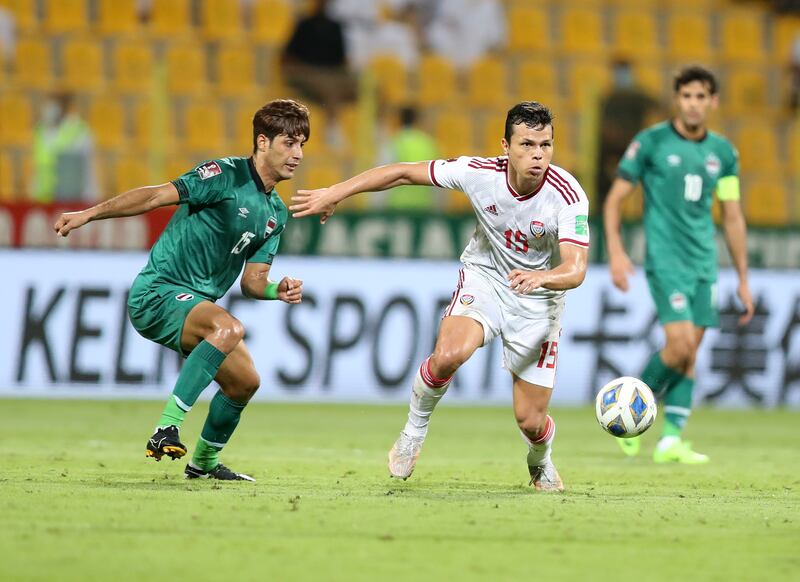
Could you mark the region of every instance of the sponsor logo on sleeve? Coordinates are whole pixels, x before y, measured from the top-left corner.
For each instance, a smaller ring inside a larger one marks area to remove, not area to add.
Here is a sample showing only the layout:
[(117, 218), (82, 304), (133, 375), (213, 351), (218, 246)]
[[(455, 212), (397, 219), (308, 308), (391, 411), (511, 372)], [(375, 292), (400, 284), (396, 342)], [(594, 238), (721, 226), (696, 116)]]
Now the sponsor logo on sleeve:
[(188, 301), (194, 298), (194, 294), (185, 293), (181, 293), (177, 295), (176, 294), (175, 299), (178, 301)]
[(213, 177), (222, 173), (221, 167), (219, 165), (216, 161), (211, 161), (199, 166), (196, 170), (201, 180), (205, 180)]
[(628, 147), (625, 152), (624, 156), (626, 159), (633, 160), (636, 156), (642, 144), (638, 141), (633, 141)]
[(542, 237), (545, 233), (545, 225), (541, 221), (535, 220), (531, 221), (530, 228), (532, 235), (537, 239)]
[(575, 234), (577, 235), (588, 236), (588, 215), (577, 215), (575, 221)]

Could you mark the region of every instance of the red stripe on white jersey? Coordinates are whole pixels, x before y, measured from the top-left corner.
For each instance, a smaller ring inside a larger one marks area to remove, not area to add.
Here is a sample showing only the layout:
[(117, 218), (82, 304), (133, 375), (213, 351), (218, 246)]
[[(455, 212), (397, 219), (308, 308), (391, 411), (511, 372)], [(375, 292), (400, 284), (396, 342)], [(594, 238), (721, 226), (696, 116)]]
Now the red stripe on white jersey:
[(428, 173), (432, 184), (438, 187), (442, 188), (444, 187), (440, 184), (439, 184), (435, 177), (434, 168), (435, 160), (433, 160), (429, 162)]
[(567, 193), (559, 183), (553, 181), (552, 179), (548, 178), (547, 181), (550, 185), (560, 193), (562, 197), (569, 206), (573, 203), (571, 199)]
[(451, 301), (443, 316), (443, 317), (450, 316), (459, 297), (464, 281), (464, 270), (460, 268), (459, 275), (459, 280), (456, 289), (453, 293)]
[(580, 241), (574, 239), (564, 238), (560, 238), (558, 243), (562, 243), (571, 244), (587, 248), (589, 247), (589, 243), (588, 242)]
[(557, 171), (553, 170), (552, 173), (553, 178), (560, 182), (568, 191), (570, 195), (574, 202), (579, 202), (580, 198), (578, 194), (566, 178), (558, 173)]

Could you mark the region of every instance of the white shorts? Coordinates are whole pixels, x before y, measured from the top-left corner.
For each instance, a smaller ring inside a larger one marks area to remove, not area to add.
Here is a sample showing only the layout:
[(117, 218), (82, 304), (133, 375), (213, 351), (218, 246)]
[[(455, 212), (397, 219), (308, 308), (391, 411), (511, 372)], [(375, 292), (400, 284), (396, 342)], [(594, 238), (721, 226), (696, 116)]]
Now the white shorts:
[(558, 356), (558, 342), (561, 330), (560, 323), (560, 308), (553, 313), (534, 313), (522, 305), (517, 294), (476, 270), (465, 266), (459, 273), (459, 282), (452, 299), (443, 316), (466, 316), (478, 321), (484, 329), (484, 346), (499, 335), (503, 342), (503, 364), (505, 368), (523, 380), (538, 385), (553, 389)]

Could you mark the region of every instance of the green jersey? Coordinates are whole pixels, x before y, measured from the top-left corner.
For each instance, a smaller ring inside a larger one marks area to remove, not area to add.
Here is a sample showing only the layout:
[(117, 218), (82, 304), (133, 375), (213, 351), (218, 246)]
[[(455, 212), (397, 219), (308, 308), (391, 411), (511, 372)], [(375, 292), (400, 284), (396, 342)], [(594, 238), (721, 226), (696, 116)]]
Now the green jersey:
[(180, 206), (151, 250), (148, 263), (140, 273), (135, 286), (177, 285), (189, 289), (197, 295), (213, 300), (219, 299), (236, 281), (245, 263), (271, 263), (278, 247), (280, 237), (288, 218), (287, 208), (274, 190), (267, 192), (251, 158), (229, 157), (206, 162), (173, 181), (180, 196)]
[(645, 202), (644, 221), (646, 248), (645, 267), (647, 271), (667, 271), (691, 274), (703, 280), (715, 280), (717, 269), (717, 250), (711, 210), (714, 192), (721, 177), (738, 176), (738, 153), (731, 143), (721, 135), (708, 131), (702, 140), (692, 141), (681, 136), (670, 122), (662, 122), (640, 132), (629, 146), (618, 167), (618, 176), (633, 183), (642, 182)]

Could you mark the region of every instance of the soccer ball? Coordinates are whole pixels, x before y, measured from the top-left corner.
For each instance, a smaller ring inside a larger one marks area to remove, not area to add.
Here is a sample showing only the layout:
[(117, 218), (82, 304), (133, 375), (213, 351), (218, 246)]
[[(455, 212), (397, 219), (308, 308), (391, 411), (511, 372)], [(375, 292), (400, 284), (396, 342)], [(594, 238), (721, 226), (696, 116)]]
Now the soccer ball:
[(632, 377), (621, 377), (613, 380), (601, 388), (596, 397), (596, 417), (601, 427), (615, 437), (624, 438), (630, 438), (641, 434), (645, 431), (654, 423), (657, 413), (656, 401), (650, 388), (640, 379)]

